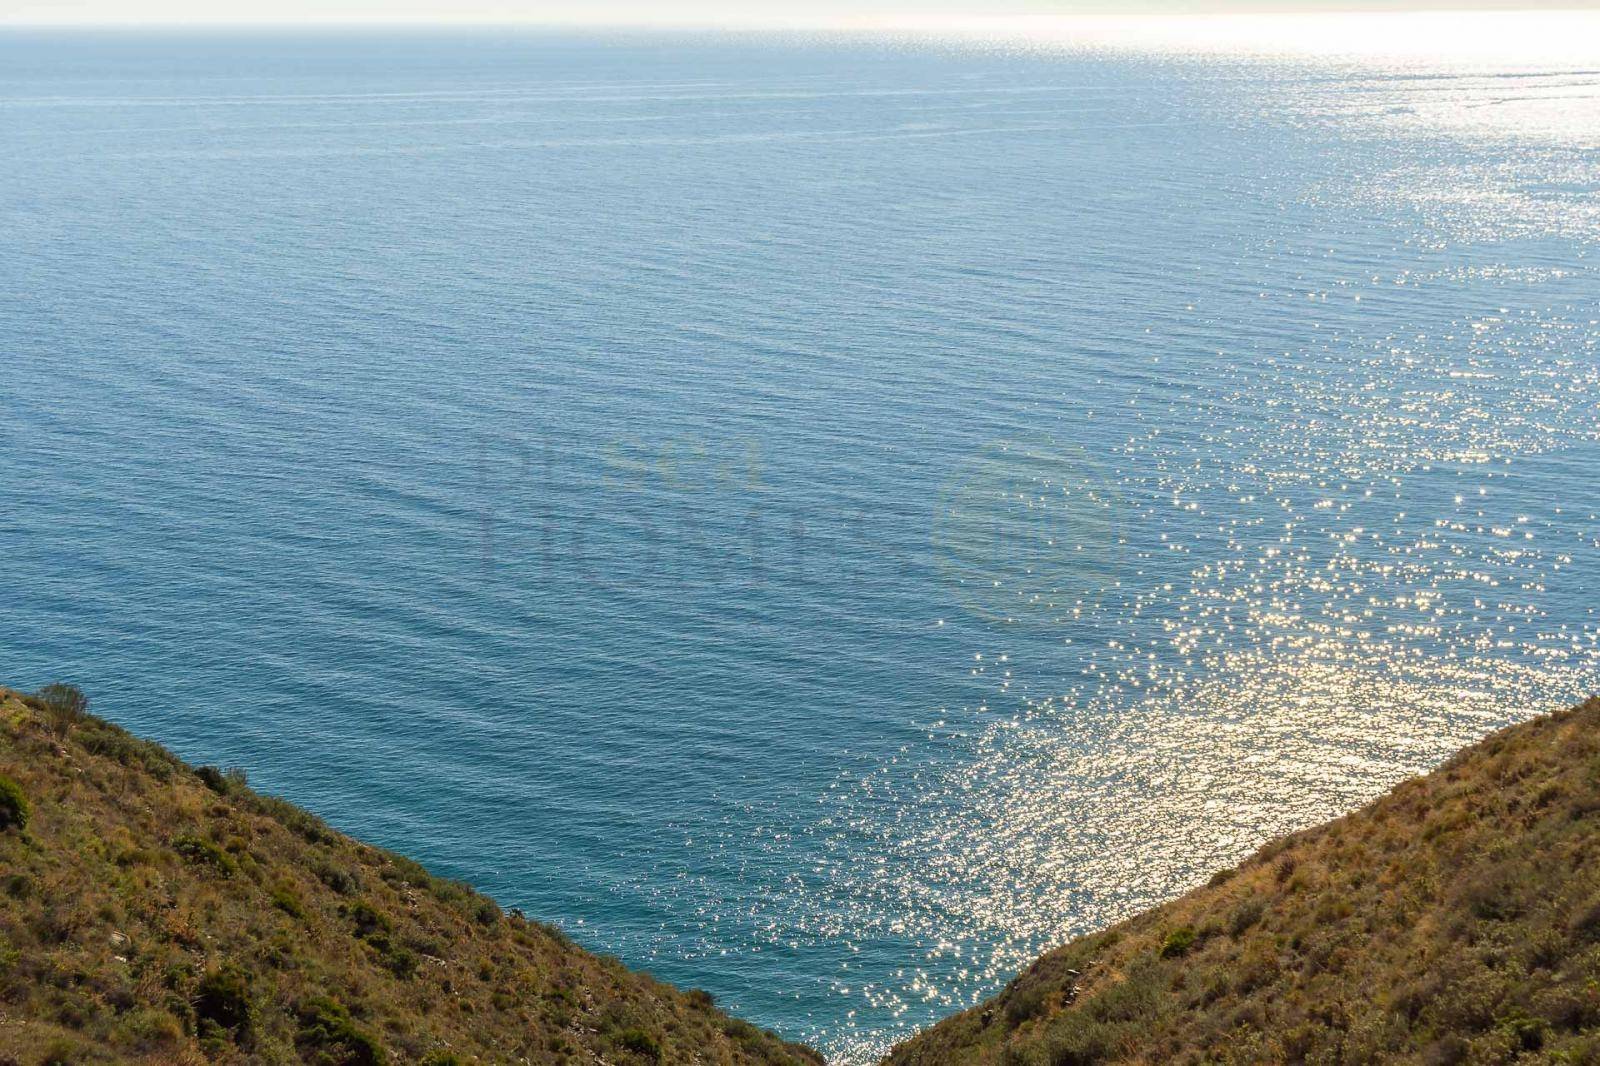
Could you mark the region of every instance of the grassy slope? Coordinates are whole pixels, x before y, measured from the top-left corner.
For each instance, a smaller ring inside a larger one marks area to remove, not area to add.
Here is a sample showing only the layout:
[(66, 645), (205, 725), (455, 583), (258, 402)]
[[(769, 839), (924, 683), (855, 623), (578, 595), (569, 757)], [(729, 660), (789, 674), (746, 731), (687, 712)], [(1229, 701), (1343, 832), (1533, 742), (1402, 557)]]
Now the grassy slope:
[(462, 885), (432, 877), (413, 862), (341, 835), (306, 813), (210, 771), (202, 776), (162, 749), (92, 717), (61, 713), (42, 701), (0, 688), (0, 776), (18, 782), (32, 813), (25, 829), (0, 828), (0, 1065), (108, 1061), (163, 1063), (336, 1063), (401, 1062), (816, 1063), (820, 1058), (717, 1011), (705, 993), (683, 993), (574, 946), (555, 930), (501, 910)]
[(1360, 812), (1268, 845), (1250, 860), (1182, 898), (1047, 954), (990, 1002), (938, 1024), (893, 1051), (890, 1066), (948, 1063), (1386, 1063), (1600, 1062), (1600, 700), (1577, 709), (1509, 728), (1462, 752), (1433, 774), (1408, 781)]

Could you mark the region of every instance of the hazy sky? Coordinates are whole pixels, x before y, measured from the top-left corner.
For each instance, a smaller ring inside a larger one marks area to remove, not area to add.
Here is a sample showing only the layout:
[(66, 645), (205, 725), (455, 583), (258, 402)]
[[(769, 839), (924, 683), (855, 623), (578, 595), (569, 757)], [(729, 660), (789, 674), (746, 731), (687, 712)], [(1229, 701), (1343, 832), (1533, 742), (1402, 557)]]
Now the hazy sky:
[(775, 25), (890, 24), (948, 19), (1161, 12), (1463, 9), (1467, 8), (1597, 8), (1600, 0), (1558, 0), (1521, 5), (1503, 0), (1137, 0), (1121, 3), (1108, 0), (768, 0), (420, 0), (193, 0), (0, 0), (0, 21), (5, 23), (360, 22), (467, 21), (481, 22)]

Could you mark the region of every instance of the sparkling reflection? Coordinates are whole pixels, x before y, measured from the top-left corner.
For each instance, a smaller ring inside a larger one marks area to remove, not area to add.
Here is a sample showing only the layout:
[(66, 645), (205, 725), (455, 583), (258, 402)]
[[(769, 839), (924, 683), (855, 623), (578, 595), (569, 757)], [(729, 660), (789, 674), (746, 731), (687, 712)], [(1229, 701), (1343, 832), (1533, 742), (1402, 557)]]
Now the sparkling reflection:
[[(1103, 441), (1095, 461), (1011, 472), (1031, 488), (1010, 494), (1021, 523), (1060, 501), (1051, 487), (1097, 472), (1099, 498), (1118, 501), (1116, 552), (1125, 574), (1106, 594), (1084, 596), (1071, 577), (1041, 589), (1052, 568), (1031, 539), (1026, 574), (998, 559), (968, 672), (989, 686), (982, 702), (930, 715), (925, 746), (838, 786), (816, 833), (837, 855), (819, 879), (839, 910), (831, 931), (865, 941), (914, 943), (922, 964), (868, 982), (842, 968), (831, 989), (914, 1025), (930, 1015), (976, 1002), (1047, 946), (1181, 892), (1272, 836), (1350, 809), (1491, 729), (1587, 693), (1600, 677), (1600, 624), (1594, 608), (1600, 501), (1592, 476), (1600, 443), (1595, 284), (1588, 258), (1600, 207), (1594, 75), (1557, 68), (1508, 75), (1441, 71), (1436, 78), (1372, 69), (1337, 92), (1307, 76), (1284, 89), (1290, 123), (1339, 126), (1355, 157), (1380, 138), (1396, 147), (1378, 169), (1329, 160), (1325, 179), (1296, 198), (1312, 212), (1355, 202), (1392, 222), (1416, 266), (1385, 271), (1376, 252), (1330, 232), (1324, 248), (1270, 244), (1249, 267), (1278, 282), (1254, 295), (1282, 308), (1281, 336), (1230, 337), (1225, 316), (1197, 303), (1153, 330), (1149, 364), (1120, 411), (1046, 414), (1031, 431), (1055, 441)], [(826, 1040), (842, 1061), (865, 1060), (905, 1031), (847, 1030)], [(1462, 163), (1449, 148), (1469, 140), (1499, 161)], [(1069, 532), (1097, 528), (1081, 515)]]

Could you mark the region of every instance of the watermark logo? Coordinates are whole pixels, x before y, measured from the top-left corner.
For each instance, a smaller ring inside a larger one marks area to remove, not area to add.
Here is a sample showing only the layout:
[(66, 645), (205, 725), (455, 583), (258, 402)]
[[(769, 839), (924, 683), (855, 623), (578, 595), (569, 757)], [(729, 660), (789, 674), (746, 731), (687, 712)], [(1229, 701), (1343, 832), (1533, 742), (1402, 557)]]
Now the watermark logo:
[(930, 539), (935, 565), (957, 602), (982, 618), (999, 623), (1057, 624), (1077, 617), (1103, 603), (1118, 586), (1127, 545), (1121, 528), (1129, 513), (1107, 469), (1077, 445), (1043, 439), (991, 442), (957, 466), (940, 490)]
[(739, 584), (753, 587), (793, 575), (805, 567), (807, 526), (803, 515), (785, 510), (769, 486), (763, 441), (751, 437), (713, 441), (691, 436), (652, 439), (624, 434), (599, 444), (558, 446), (540, 439), (508, 441), (493, 449), (480, 441), (476, 466), (476, 538), (481, 576), (535, 574), (549, 582), (577, 583), (592, 590), (633, 594)]

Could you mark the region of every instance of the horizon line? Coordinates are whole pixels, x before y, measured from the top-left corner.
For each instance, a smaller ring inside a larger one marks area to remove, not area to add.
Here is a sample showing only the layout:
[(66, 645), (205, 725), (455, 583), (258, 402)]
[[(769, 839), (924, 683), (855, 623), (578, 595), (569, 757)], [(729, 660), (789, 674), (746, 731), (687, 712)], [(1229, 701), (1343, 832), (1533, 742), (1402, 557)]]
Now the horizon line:
[(336, 13), (328, 17), (292, 13), (281, 17), (256, 13), (240, 17), (164, 12), (138, 17), (0, 17), (0, 29), (163, 29), (397, 29), (457, 28), (641, 30), (852, 32), (952, 32), (1059, 27), (1077, 24), (1106, 26), (1161, 22), (1281, 19), (1300, 20), (1347, 16), (1393, 16), (1466, 17), (1600, 14), (1600, 4), (1592, 0), (1553, 0), (1531, 8), (1509, 0), (1444, 0), (1394, 4), (1381, 0), (1335, 3), (1290, 9), (1264, 2), (1178, 5), (1147, 4), (1137, 10), (1088, 7), (1071, 11), (1015, 11), (976, 15), (931, 11), (766, 15), (700, 13), (678, 17), (654, 15), (543, 15), (529, 17), (486, 9), (459, 13), (375, 14)]

